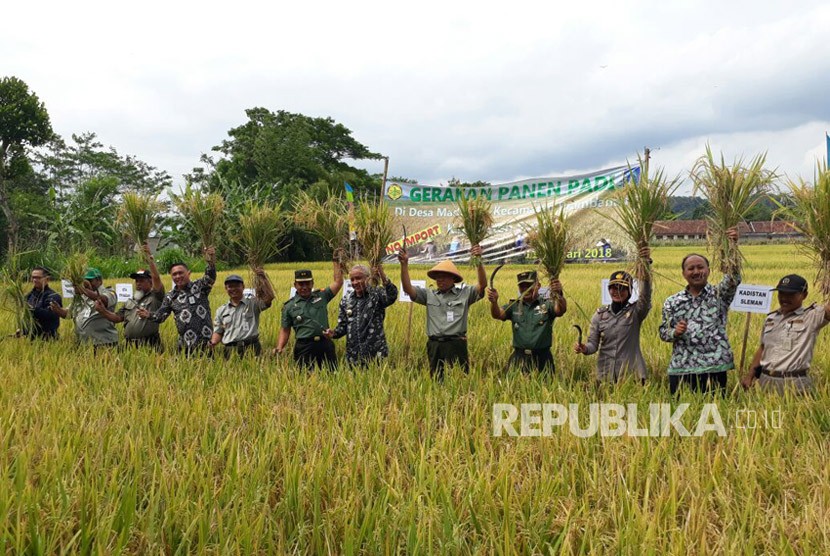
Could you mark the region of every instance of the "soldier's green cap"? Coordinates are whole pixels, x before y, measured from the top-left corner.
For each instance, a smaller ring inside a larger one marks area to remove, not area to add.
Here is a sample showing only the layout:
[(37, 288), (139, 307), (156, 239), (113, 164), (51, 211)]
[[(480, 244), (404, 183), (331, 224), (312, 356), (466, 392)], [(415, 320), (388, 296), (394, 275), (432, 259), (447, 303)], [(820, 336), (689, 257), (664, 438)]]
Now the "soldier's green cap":
[(88, 268), (83, 278), (86, 280), (99, 279), (103, 279), (102, 273), (99, 269), (95, 268)]
[(295, 274), (295, 282), (313, 281), (312, 271), (307, 269), (301, 270), (296, 270), (294, 274)]
[(525, 271), (517, 275), (517, 281), (519, 285), (526, 284), (532, 284), (536, 283), (537, 279), (537, 271)]

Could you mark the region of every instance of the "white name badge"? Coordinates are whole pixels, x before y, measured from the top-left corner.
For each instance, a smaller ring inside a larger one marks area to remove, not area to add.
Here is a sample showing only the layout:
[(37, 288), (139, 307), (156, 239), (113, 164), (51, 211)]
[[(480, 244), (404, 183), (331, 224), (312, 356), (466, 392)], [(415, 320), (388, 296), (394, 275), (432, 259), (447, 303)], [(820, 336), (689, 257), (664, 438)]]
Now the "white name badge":
[[(404, 292), (403, 286), (401, 283), (399, 286), (399, 302), (412, 302), (409, 296)], [(419, 287), (426, 288), (426, 280), (411, 280), (412, 287)]]
[(118, 302), (125, 302), (133, 298), (133, 284), (127, 283), (119, 283), (115, 285), (117, 297)]
[(250, 299), (254, 297), (255, 295), (255, 290), (252, 288), (245, 288), (243, 291), (243, 297)]
[(62, 298), (74, 298), (74, 288), (70, 280), (61, 280), (62, 292)]

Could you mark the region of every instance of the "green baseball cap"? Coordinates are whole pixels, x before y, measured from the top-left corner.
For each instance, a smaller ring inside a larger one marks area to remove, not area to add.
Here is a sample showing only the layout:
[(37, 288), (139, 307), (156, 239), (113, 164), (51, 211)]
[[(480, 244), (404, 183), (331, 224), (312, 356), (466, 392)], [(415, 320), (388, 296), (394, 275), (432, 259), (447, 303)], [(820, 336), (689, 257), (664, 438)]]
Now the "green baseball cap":
[(88, 268), (83, 278), (86, 280), (99, 279), (103, 279), (102, 273), (99, 269), (95, 268)]

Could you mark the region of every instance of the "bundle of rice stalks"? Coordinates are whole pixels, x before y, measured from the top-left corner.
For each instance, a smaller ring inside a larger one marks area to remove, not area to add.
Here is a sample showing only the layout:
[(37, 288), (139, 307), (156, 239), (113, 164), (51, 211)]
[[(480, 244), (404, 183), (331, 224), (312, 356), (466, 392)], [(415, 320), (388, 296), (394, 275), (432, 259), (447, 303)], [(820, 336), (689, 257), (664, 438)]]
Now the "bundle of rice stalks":
[(26, 301), (27, 292), (25, 287), (28, 279), (26, 271), (22, 266), (19, 254), (10, 254), (5, 265), (0, 271), (0, 281), (2, 281), (2, 288), (0, 295), (3, 310), (10, 312), (13, 316), (16, 329), (25, 332), (33, 330), (34, 324), (33, 314)]
[[(289, 221), (284, 212), (281, 204), (275, 204), (256, 205), (250, 201), (244, 208), (239, 217), (238, 230), (236, 241), (245, 254), (247, 262), (252, 270), (262, 266), (267, 262), (275, 257), (287, 247), (286, 237), (289, 227)], [(254, 274), (253, 280), (255, 289), (259, 289), (261, 279), (258, 275)]]
[(386, 255), (386, 246), (396, 239), (394, 230), (395, 224), (395, 218), (382, 201), (377, 203), (365, 200), (360, 200), (357, 205), (355, 213), (355, 226), (361, 254), (366, 258), (373, 273), (371, 279), (372, 284), (379, 285), (379, 277), (375, 274), (374, 269)]
[(557, 214), (553, 208), (547, 209), (535, 208), (536, 226), (527, 230), (527, 244), (534, 252), (549, 280), (558, 280), (565, 263), (566, 255), (570, 248), (569, 229), (569, 223), (562, 206)]
[(776, 178), (775, 173), (764, 168), (766, 153), (758, 155), (746, 167), (741, 159), (736, 160), (731, 166), (726, 165), (722, 153), (719, 164), (715, 159), (707, 143), (705, 155), (699, 158), (691, 172), (695, 193), (701, 192), (711, 205), (712, 213), (707, 219), (709, 243), (713, 253), (713, 262), (724, 274), (734, 274), (741, 271), (742, 257), (737, 245), (728, 239), (727, 231), (745, 220), (746, 215), (763, 198)]
[(347, 248), (349, 239), (348, 210), (342, 198), (337, 196), (329, 196), (323, 203), (305, 192), (300, 192), (296, 197), (294, 204), (295, 214), (293, 223), (321, 239), (335, 254), (342, 269), (347, 273), (350, 262)]
[(83, 299), (79, 286), (83, 283), (85, 274), (89, 263), (89, 256), (84, 252), (73, 252), (64, 260), (62, 274), (63, 278), (70, 281), (74, 288), (74, 294), (71, 309), (73, 315), (80, 309)]
[(225, 206), (225, 202), (222, 196), (216, 193), (207, 194), (199, 190), (193, 189), (189, 183), (182, 195), (171, 195), (176, 207), (186, 220), (187, 224), (199, 237), (204, 248), (216, 247), (217, 233), (220, 228)]
[[(469, 199), (465, 194), (459, 196), (457, 203), (459, 211), (460, 226), (463, 233), (469, 241), (471, 246), (480, 245), (483, 240), (487, 237), (494, 222), (492, 214), (492, 205), (490, 200), (482, 196), (477, 196)], [(476, 266), (481, 262), (480, 257), (471, 257), (471, 265)]]
[(813, 186), (801, 179), (797, 182), (790, 180), (788, 184), (791, 194), (792, 204), (781, 208), (776, 214), (792, 221), (792, 226), (806, 237), (806, 241), (798, 245), (808, 252), (818, 269), (816, 280), (824, 301), (830, 301), (830, 173), (827, 164), (818, 163)]
[(615, 191), (612, 197), (616, 202), (614, 214), (609, 215), (601, 211), (597, 212), (615, 223), (636, 246), (638, 251), (632, 273), (638, 281), (651, 280), (651, 271), (648, 262), (639, 256), (639, 250), (644, 247), (648, 247), (652, 237), (654, 221), (664, 218), (670, 207), (669, 199), (679, 187), (681, 181), (679, 176), (671, 180), (666, 177), (662, 168), (650, 175), (648, 160), (644, 161), (638, 154), (638, 159), (640, 170), (638, 179), (629, 166), (629, 179), (622, 188)]
[(133, 192), (127, 192), (123, 194), (122, 203), (117, 216), (117, 224), (126, 236), (135, 243), (139, 249), (148, 239), (155, 223), (156, 217), (162, 210), (163, 206), (154, 196), (141, 194)]

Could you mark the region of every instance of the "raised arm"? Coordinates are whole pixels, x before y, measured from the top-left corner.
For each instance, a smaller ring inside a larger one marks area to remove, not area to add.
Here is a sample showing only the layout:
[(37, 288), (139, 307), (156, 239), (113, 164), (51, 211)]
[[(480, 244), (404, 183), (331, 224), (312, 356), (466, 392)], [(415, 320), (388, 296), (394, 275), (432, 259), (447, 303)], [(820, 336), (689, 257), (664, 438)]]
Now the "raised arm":
[(376, 269), (377, 274), (380, 278), (383, 286), (379, 293), (379, 297), (382, 307), (386, 308), (394, 304), (398, 297), (398, 291), (397, 287), (385, 274), (382, 265), (379, 264)]
[(149, 244), (145, 242), (142, 247), (142, 250), (149, 266), (152, 280), (152, 291), (158, 293), (164, 293), (165, 289), (156, 264), (155, 263), (154, 258), (150, 250)]
[(482, 250), (480, 245), (476, 245), (472, 247), (470, 252), (473, 257), (478, 257), (479, 262), (476, 268), (477, 272), (477, 289), (479, 298), (484, 297), (487, 287), (487, 279), (486, 272), (481, 259)]
[(340, 265), (339, 260), (338, 252), (336, 251), (333, 257), (333, 282), (328, 286), (334, 296), (339, 292), (343, 285), (344, 280), (343, 278), (342, 269)]
[(489, 289), (488, 292), (487, 297), (490, 304), (490, 309), (491, 317), (497, 320), (501, 320), (502, 321), (506, 320), (507, 316), (506, 312), (499, 306), (498, 301), (498, 291), (495, 289)]
[(400, 263), (401, 281), (403, 291), (414, 301), (416, 297), (416, 291), (411, 282), (408, 265), (409, 256), (404, 249), (401, 249), (398, 254), (398, 259)]
[[(644, 320), (650, 311), (652, 303), (652, 293), (653, 287), (650, 273), (646, 273), (646, 277), (639, 285), (640, 289), (638, 299), (635, 305), (635, 311), (640, 321)], [(640, 248), (639, 253), (640, 258), (645, 261), (650, 265), (651, 263), (651, 252), (648, 246)]]
[(551, 292), (559, 295), (553, 295), (554, 299), (554, 313), (556, 317), (560, 317), (566, 313), (567, 309), (567, 301), (565, 297), (562, 285), (559, 280), (552, 280), (549, 287)]

